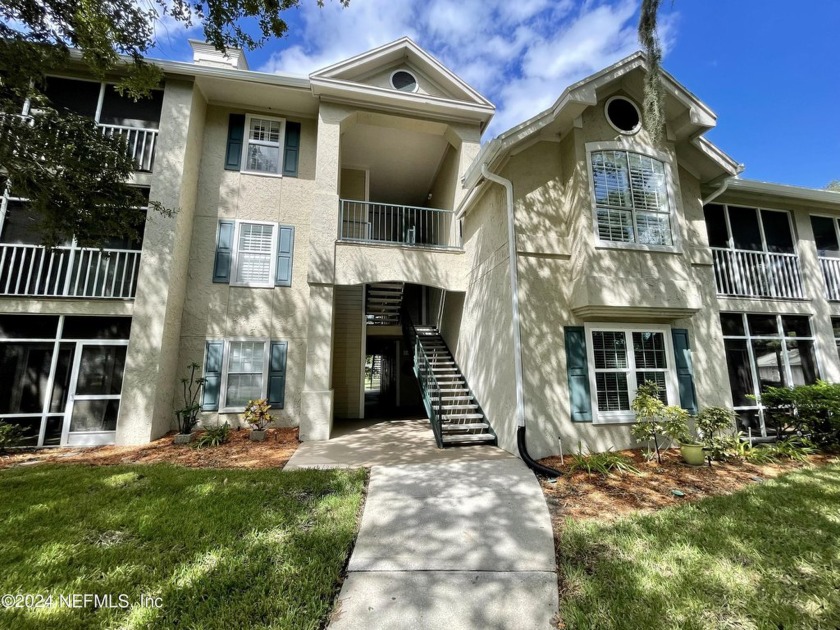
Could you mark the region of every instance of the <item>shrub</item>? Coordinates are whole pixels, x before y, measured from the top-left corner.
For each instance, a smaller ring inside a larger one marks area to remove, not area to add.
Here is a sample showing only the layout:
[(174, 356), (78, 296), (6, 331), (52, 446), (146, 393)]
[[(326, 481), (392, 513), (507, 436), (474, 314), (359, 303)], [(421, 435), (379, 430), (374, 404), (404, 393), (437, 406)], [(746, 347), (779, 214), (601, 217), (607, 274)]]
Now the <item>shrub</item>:
[(255, 400), (250, 400), (246, 406), (243, 418), (245, 422), (252, 426), (255, 430), (262, 431), (273, 419), (269, 412), (271, 408), (266, 399), (259, 399)]
[(196, 374), (200, 367), (197, 363), (192, 363), (187, 366), (189, 373), (189, 377), (181, 379), (184, 407), (175, 411), (178, 424), (179, 433), (184, 434), (190, 434), (198, 422), (198, 415), (200, 411), (200, 407), (199, 398), (206, 379), (200, 377), (196, 378)]
[(776, 462), (782, 459), (787, 459), (802, 462), (807, 460), (807, 456), (816, 452), (816, 447), (806, 438), (791, 437), (772, 444), (761, 444), (751, 447), (747, 442), (740, 442), (736, 449), (737, 455), (752, 463), (761, 464)]
[(625, 473), (630, 472), (635, 474), (639, 474), (639, 470), (632, 465), (632, 460), (625, 456), (609, 451), (600, 453), (596, 453), (585, 455), (580, 452), (571, 456), (571, 463), (568, 469), (569, 474), (579, 471), (584, 471), (590, 474), (594, 472), (607, 476), (611, 475), (612, 472)]
[(793, 432), (799, 436), (808, 436), (815, 445), (823, 447), (840, 445), (840, 384), (832, 384), (820, 381), (815, 384), (798, 386), (793, 388), (769, 388), (758, 398), (758, 402), (765, 407), (765, 423), (774, 427), (781, 433)]
[(650, 458), (650, 443), (654, 444), (657, 460), (661, 464), (659, 437), (665, 435), (680, 442), (687, 443), (691, 442), (688, 430), (688, 413), (679, 406), (666, 406), (659, 397), (659, 387), (655, 382), (647, 381), (638, 387), (636, 396), (631, 404), (632, 409), (636, 415), (636, 422), (631, 428), (632, 435), (638, 441), (646, 442), (648, 446), (648, 454)]
[(736, 448), (738, 438), (733, 432), (736, 415), (733, 411), (722, 407), (707, 407), (700, 411), (695, 420), (696, 429), (705, 450), (712, 458), (718, 460), (723, 459)]
[(228, 441), (229, 437), (230, 427), (229, 423), (225, 422), (224, 424), (215, 427), (207, 428), (205, 432), (199, 436), (193, 445), (194, 448), (200, 449), (206, 447), (216, 447)]
[(8, 448), (12, 448), (18, 445), (22, 439), (23, 433), (21, 429), (18, 425), (5, 422), (0, 419), (0, 453), (5, 452)]

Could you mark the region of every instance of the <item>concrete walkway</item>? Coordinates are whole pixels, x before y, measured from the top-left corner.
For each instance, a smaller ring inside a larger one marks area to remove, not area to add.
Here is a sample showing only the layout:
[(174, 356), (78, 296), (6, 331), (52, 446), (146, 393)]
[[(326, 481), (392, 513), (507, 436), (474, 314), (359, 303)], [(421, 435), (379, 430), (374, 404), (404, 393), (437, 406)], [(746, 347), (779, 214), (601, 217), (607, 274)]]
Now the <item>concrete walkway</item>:
[(283, 470), (293, 470), (299, 468), (351, 468), (384, 465), (466, 461), (481, 461), (489, 459), (505, 459), (511, 456), (499, 448), (482, 445), (442, 449), (437, 448), (429, 420), (417, 419), (382, 421), (347, 421), (337, 420), (332, 439), (324, 441), (309, 441), (301, 443)]
[(373, 466), (361, 527), (330, 627), (334, 630), (426, 628), (462, 629), (548, 629), (558, 604), (552, 529), (543, 494), (534, 476), (520, 460), (493, 448), (484, 450), (490, 457), (482, 459), (480, 446), (476, 450), (452, 448), (442, 452), (455, 454), (450, 461)]

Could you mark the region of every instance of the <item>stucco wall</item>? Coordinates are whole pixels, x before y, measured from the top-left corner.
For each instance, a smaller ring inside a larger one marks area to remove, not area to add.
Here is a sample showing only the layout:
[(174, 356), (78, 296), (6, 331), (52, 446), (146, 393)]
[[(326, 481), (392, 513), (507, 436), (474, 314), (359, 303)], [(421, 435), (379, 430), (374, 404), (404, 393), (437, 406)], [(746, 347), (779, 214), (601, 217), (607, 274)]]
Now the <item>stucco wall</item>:
[[(179, 364), (181, 371), (192, 361), (203, 365), (205, 340), (229, 337), (253, 337), (288, 341), (285, 408), (271, 410), (277, 425), (297, 424), (305, 369), (309, 288), (307, 282), (311, 209), (313, 201), (316, 156), (315, 145), (316, 126), (314, 120), (288, 117), (302, 125), (298, 177), (276, 177), (245, 174), (223, 169), (230, 109), (211, 105), (207, 111), (198, 194), (190, 253), (189, 280), (183, 316)], [(295, 237), (291, 287), (267, 288), (234, 287), (212, 281), (218, 223), (221, 218), (267, 221), (295, 227)], [(237, 427), (239, 414), (202, 413), (202, 422), (210, 424), (226, 420)]]
[(206, 108), (203, 98), (191, 83), (169, 80), (165, 90), (150, 198), (176, 211), (171, 217), (152, 212), (147, 217), (124, 379), (120, 411), (117, 426), (117, 444), (144, 443), (165, 433), (173, 422), (173, 393), (179, 376), (177, 372), (178, 344), (190, 259), (191, 228), (195, 210)]

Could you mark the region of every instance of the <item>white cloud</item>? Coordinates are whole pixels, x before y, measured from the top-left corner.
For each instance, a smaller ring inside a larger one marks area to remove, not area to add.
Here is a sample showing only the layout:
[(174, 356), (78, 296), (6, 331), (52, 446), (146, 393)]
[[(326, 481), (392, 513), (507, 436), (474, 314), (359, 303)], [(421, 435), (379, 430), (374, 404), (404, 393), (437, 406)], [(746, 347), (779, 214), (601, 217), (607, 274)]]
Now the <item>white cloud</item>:
[[(306, 75), (313, 71), (407, 35), (496, 104), (497, 113), (486, 137), (490, 137), (532, 116), (553, 103), (565, 87), (637, 50), (636, 25), (639, 0), (430, 0), (426, 2), (411, 0), (354, 0), (346, 10), (330, 1), (320, 10), (313, 1), (301, 5), (301, 43), (274, 52), (261, 71)], [(675, 20), (670, 13), (662, 25), (663, 40), (667, 49), (675, 28)]]

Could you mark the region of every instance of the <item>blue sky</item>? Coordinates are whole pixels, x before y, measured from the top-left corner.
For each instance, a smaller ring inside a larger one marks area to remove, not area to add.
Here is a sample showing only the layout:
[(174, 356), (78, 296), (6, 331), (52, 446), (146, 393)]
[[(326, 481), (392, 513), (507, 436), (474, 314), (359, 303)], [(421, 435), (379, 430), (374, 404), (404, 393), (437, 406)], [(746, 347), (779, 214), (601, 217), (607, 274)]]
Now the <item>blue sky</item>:
[[(328, 0), (324, 9), (317, 8), (315, 0), (302, 0), (302, 8), (288, 12), (289, 36), (247, 54), (251, 69), (301, 75), (408, 34), (497, 105), (498, 111), (484, 141), (549, 106), (567, 85), (637, 50), (636, 29), (640, 0), (353, 0), (345, 10)], [(718, 125), (707, 137), (746, 167), (743, 177), (820, 188), (840, 176), (840, 55), (837, 51), (840, 21), (840, 1), (815, 0), (794, 4), (787, 0), (667, 0), (663, 2), (662, 33), (666, 48), (664, 67), (717, 113)], [(154, 56), (173, 59), (189, 59), (186, 30), (167, 21), (159, 28), (159, 46)]]

